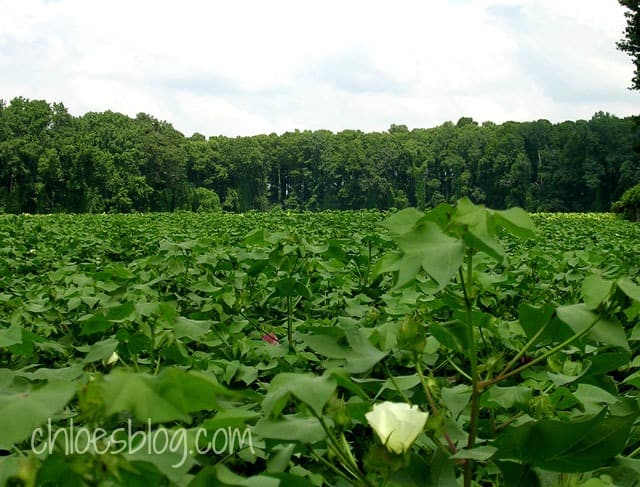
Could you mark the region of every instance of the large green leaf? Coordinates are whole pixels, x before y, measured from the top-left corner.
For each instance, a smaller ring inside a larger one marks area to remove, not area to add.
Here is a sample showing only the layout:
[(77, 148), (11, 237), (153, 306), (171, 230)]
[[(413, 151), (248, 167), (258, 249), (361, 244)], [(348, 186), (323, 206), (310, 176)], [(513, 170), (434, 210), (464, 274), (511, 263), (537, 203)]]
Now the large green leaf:
[(94, 343), (91, 347), (83, 361), (83, 363), (89, 363), (108, 359), (113, 353), (116, 349), (118, 345), (118, 340), (114, 338), (110, 338), (105, 340)]
[(414, 208), (410, 207), (399, 211), (391, 216), (383, 222), (379, 224), (388, 229), (392, 234), (399, 235), (409, 232), (420, 218), (424, 216), (424, 213)]
[(455, 320), (444, 324), (436, 323), (431, 323), (429, 326), (429, 331), (440, 343), (446, 347), (468, 356), (469, 350), (469, 346), (471, 338), (469, 334), (469, 328), (466, 323), (458, 320)]
[(207, 333), (212, 326), (212, 322), (207, 320), (193, 320), (181, 316), (176, 318), (174, 326), (175, 338), (185, 338), (196, 339)]
[[(540, 330), (548, 325), (552, 318), (555, 312), (554, 306), (548, 304), (538, 307), (528, 304), (522, 304), (518, 307), (519, 317), (519, 322), (529, 339), (533, 338)], [(549, 329), (540, 334), (536, 342), (538, 342), (552, 335), (555, 330)]]
[(517, 206), (506, 210), (493, 211), (496, 221), (496, 223), (502, 226), (512, 234), (524, 238), (534, 237), (537, 230), (531, 218), (527, 212)]
[(0, 330), (0, 348), (9, 347), (18, 344), (22, 343), (22, 328), (18, 323), (14, 323), (8, 328)]
[(34, 432), (35, 428), (51, 419), (64, 408), (74, 395), (77, 387), (73, 382), (62, 381), (48, 383), (40, 387), (16, 393), (4, 392), (0, 394), (0, 449), (11, 450), (14, 445), (30, 437)]
[(368, 339), (369, 333), (366, 329), (350, 329), (344, 332), (345, 338), (336, 335), (322, 334), (306, 334), (300, 335), (300, 339), (315, 352), (332, 359), (341, 359), (345, 360), (345, 367), (347, 372), (354, 373), (361, 373), (370, 369), (388, 354), (378, 349), (370, 343)]
[(585, 278), (582, 287), (582, 293), (584, 297), (585, 303), (589, 308), (593, 310), (597, 309), (604, 300), (610, 293), (613, 286), (613, 281), (607, 280), (598, 275), (592, 275)]
[(395, 239), (398, 246), (405, 254), (403, 259), (407, 258), (414, 262), (419, 260), (424, 270), (443, 288), (457, 272), (463, 261), (464, 255), (464, 245), (462, 241), (447, 235), (434, 223), (428, 221), (406, 233), (402, 234)]
[(369, 340), (369, 330), (358, 328), (346, 329), (346, 337), (352, 351), (346, 358), (346, 371), (352, 373), (362, 373), (370, 369), (387, 355), (387, 352), (384, 352), (373, 346)]
[(498, 449), (495, 458), (529, 464), (547, 470), (563, 472), (584, 472), (593, 470), (609, 463), (625, 446), (632, 426), (638, 416), (638, 410), (625, 416), (607, 415), (605, 408), (599, 414), (584, 421), (565, 422), (553, 420), (530, 421), (520, 426), (506, 428), (493, 444)]
[(559, 319), (571, 327), (574, 333), (579, 333), (591, 327), (591, 330), (587, 333), (593, 340), (605, 344), (619, 347), (630, 350), (625, 331), (621, 324), (602, 317), (594, 313), (584, 304), (573, 304), (556, 308), (556, 313)]
[(190, 413), (214, 409), (217, 405), (217, 398), (219, 394), (228, 395), (234, 394), (218, 383), (213, 376), (202, 373), (188, 372), (175, 368), (167, 368), (156, 377), (148, 374), (127, 372), (116, 369), (105, 377), (101, 385), (107, 414), (112, 414), (122, 411), (131, 411), (137, 419), (144, 422), (160, 423), (177, 420), (187, 422), (191, 421)]

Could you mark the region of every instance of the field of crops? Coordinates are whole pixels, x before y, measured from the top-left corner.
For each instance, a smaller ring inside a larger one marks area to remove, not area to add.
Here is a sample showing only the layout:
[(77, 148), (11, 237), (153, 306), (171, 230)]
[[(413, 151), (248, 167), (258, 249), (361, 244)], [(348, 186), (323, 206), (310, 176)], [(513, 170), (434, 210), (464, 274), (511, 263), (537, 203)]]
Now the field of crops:
[(256, 486), (387, 485), (391, 486), (458, 485), (640, 485), (640, 454), (640, 358), (636, 357), (640, 339), (640, 226), (608, 215), (544, 214), (529, 216), (521, 210), (491, 211), (462, 199), (455, 207), (441, 205), (433, 211), (292, 213), (0, 216), (0, 485), (205, 485)]

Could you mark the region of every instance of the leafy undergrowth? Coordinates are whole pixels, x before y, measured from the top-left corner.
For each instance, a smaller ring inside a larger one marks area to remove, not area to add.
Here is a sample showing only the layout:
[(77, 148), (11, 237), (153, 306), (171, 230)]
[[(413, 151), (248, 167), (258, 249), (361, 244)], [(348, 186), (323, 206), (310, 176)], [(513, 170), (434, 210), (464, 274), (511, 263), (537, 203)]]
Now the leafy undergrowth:
[[(389, 215), (373, 212), (197, 214), (1, 216), (0, 226), (0, 483), (13, 485), (458, 485), (637, 485), (640, 475), (638, 415), (640, 313), (640, 226), (607, 215), (535, 214), (532, 221), (522, 210), (491, 211), (462, 199), (455, 207), (442, 205), (426, 214), (410, 209)], [(413, 404), (430, 416), (415, 441), (401, 443), (403, 452), (386, 448), (366, 416), (377, 403)]]

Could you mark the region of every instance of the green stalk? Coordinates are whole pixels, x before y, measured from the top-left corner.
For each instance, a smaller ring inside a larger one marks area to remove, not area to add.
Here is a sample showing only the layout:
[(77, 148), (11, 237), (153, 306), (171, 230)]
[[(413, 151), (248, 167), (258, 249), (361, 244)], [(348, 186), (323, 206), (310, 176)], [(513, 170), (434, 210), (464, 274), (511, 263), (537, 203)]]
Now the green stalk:
[(386, 362), (387, 361), (383, 361), (383, 366), (385, 371), (391, 382), (401, 396), (404, 401), (409, 405), (413, 404), (411, 402), (405, 394), (399, 387)]
[(288, 311), (287, 318), (288, 336), (289, 350), (293, 350), (292, 326), (292, 298), (291, 296), (287, 296), (287, 305)]
[(450, 357), (446, 357), (447, 363), (459, 373), (470, 381), (472, 380), (471, 376), (468, 374), (452, 361)]
[(575, 341), (583, 337), (600, 321), (599, 315), (589, 326), (580, 332), (570, 337), (558, 345), (549, 350), (542, 355), (536, 358), (530, 362), (519, 367), (505, 374), (501, 374), (493, 379), (480, 382), (479, 387), (480, 385), (481, 390), (487, 387), (497, 383), (507, 378), (520, 373), (528, 368), (545, 360), (550, 356), (563, 349)]
[(513, 366), (529, 349), (537, 340), (551, 323), (552, 319), (551, 317), (548, 322), (535, 333), (533, 337), (529, 340), (512, 360), (506, 365), (502, 371), (498, 376), (501, 376), (507, 373)]
[(150, 350), (150, 364), (152, 368), (154, 363), (156, 358), (155, 355), (156, 338), (155, 329), (155, 322), (152, 324), (150, 324), (151, 339)]
[(348, 481), (352, 481), (352, 478), (348, 476), (334, 465), (320, 455), (312, 451), (312, 455), (318, 460), (335, 473), (337, 474), (344, 479)]
[[(479, 398), (480, 394), (477, 353), (475, 335), (473, 327), (472, 306), (466, 286), (472, 287), (472, 281), (465, 283), (464, 275), (461, 267), (459, 268), (459, 275), (463, 292), (465, 304), (469, 339), (469, 354), (471, 369), (470, 373), (472, 381), (471, 414), (467, 446), (468, 450), (474, 447), (477, 434), (479, 418)], [(469, 459), (465, 462), (464, 473), (464, 487), (471, 487), (473, 465), (473, 461)], [(468, 250), (467, 257), (467, 276), (472, 276), (472, 254)]]
[[(439, 410), (434, 400), (430, 390), (428, 386), (422, 369), (421, 361), (421, 357), (418, 353), (415, 359), (416, 365), (416, 369), (418, 374), (426, 396), (432, 413), (435, 417), (439, 415)], [(453, 441), (448, 433), (444, 430), (443, 435), (448, 445), (450, 451), (455, 454), (458, 451)], [(442, 447), (441, 443), (436, 437), (432, 438)]]
[(434, 415), (438, 415), (438, 409), (436, 405), (430, 390), (426, 382), (425, 376), (424, 376), (421, 364), (421, 358), (418, 354), (415, 360), (416, 364), (416, 369), (418, 374), (426, 396), (431, 410)]
[(315, 411), (311, 411), (319, 421), (327, 436), (327, 442), (341, 462), (346, 471), (365, 485), (371, 485), (365, 474), (360, 469), (355, 461), (351, 452), (347, 453), (343, 448), (343, 446), (335, 437), (322, 416), (315, 413)]
[(632, 452), (628, 455), (628, 458), (633, 458), (639, 454), (640, 454), (640, 446), (637, 448)]

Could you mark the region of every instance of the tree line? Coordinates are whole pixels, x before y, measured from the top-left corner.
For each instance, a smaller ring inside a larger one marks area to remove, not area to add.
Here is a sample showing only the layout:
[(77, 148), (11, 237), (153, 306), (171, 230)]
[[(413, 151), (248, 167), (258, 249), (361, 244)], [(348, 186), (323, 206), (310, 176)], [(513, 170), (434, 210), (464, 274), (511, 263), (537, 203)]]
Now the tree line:
[(239, 137), (193, 135), (187, 138), (168, 123), (141, 112), (134, 118), (110, 111), (73, 117), (62, 104), (18, 97), (7, 103), (0, 99), (0, 211), (15, 213), (168, 211), (225, 209), (231, 211), (266, 210), (274, 208), (305, 210), (413, 207), (424, 208), (465, 196), (496, 209), (517, 205), (531, 211), (607, 211), (625, 190), (640, 181), (639, 155), (635, 148), (639, 130), (633, 120), (599, 112), (590, 119), (553, 124), (546, 120), (480, 124), (467, 117), (432, 128), (409, 130), (405, 125), (392, 125), (387, 132), (364, 133), (356, 129), (337, 132), (322, 130)]

